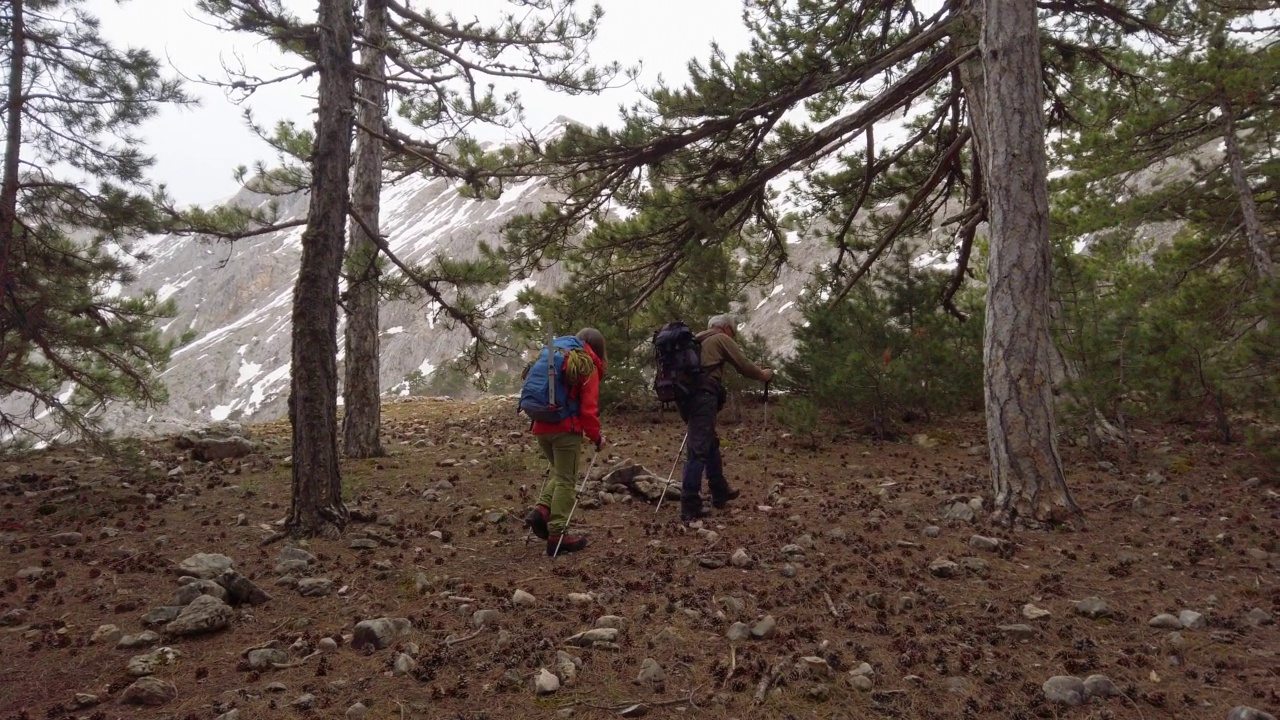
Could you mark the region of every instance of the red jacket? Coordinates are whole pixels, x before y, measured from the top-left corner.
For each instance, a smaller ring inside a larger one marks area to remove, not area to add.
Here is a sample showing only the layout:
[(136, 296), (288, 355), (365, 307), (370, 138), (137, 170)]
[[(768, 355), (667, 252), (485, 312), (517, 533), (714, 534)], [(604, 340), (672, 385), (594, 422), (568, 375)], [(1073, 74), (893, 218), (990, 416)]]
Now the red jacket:
[(583, 434), (594, 444), (598, 444), (601, 438), (601, 424), (599, 418), (599, 382), (604, 373), (604, 365), (591, 348), (584, 343), (583, 347), (592, 359), (596, 369), (580, 384), (569, 389), (570, 399), (577, 399), (579, 403), (579, 414), (558, 423), (533, 422), (532, 434), (539, 435), (572, 432)]

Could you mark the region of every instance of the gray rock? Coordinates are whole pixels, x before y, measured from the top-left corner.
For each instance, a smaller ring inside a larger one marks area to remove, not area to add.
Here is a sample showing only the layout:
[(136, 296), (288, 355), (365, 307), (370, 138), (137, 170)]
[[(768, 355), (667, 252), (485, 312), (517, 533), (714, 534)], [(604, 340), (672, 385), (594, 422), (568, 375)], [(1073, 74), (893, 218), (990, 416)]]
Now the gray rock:
[(792, 543), (783, 546), (780, 551), (783, 555), (789, 558), (794, 558), (797, 556), (803, 556), (805, 552), (804, 548), (797, 544)]
[(114, 644), (120, 641), (123, 636), (122, 631), (116, 625), (110, 624), (106, 624), (99, 627), (91, 636), (89, 640), (89, 644)]
[(218, 598), (208, 595), (201, 595), (183, 609), (177, 618), (165, 626), (164, 631), (170, 635), (187, 636), (214, 632), (228, 627), (234, 617), (233, 609)]
[(233, 709), (229, 711), (218, 716), (215, 720), (239, 720), (240, 716), (240, 713), (238, 709)]
[(85, 537), (82, 533), (76, 532), (64, 532), (53, 535), (49, 540), (53, 545), (62, 547), (80, 545), (85, 541)]
[(1072, 676), (1053, 676), (1043, 683), (1042, 688), (1046, 700), (1050, 702), (1071, 707), (1076, 707), (1084, 704), (1087, 698), (1087, 693), (1084, 683), (1079, 678)]
[(361, 703), (357, 702), (350, 706), (345, 713), (345, 717), (351, 720), (361, 720), (368, 714), (368, 708)]
[(1164, 629), (1172, 629), (1176, 630), (1184, 628), (1179, 618), (1169, 614), (1160, 614), (1148, 620), (1148, 625), (1152, 627)]
[(543, 667), (535, 677), (535, 691), (537, 695), (549, 695), (557, 692), (560, 688), (560, 680), (556, 675)]
[(96, 706), (99, 702), (99, 699), (96, 695), (84, 693), (76, 693), (73, 698), (73, 702), (76, 708), (85, 709)]
[(1265, 625), (1270, 625), (1275, 622), (1274, 617), (1266, 611), (1260, 608), (1253, 608), (1244, 614), (1245, 622), (1254, 627)]
[(310, 693), (305, 693), (294, 700), (290, 705), (301, 710), (306, 710), (312, 708), (315, 704), (317, 699), (315, 695)]
[(937, 526), (927, 526), (922, 531), (923, 535), (929, 538), (937, 538), (940, 536), (941, 528)]
[(742, 622), (735, 622), (730, 628), (727, 633), (728, 639), (734, 642), (743, 642), (748, 640), (752, 634), (749, 626)]
[(627, 619), (623, 617), (615, 615), (606, 615), (596, 619), (595, 628), (611, 628), (621, 630), (625, 628), (629, 623)]
[(394, 663), (393, 672), (394, 676), (403, 676), (411, 674), (417, 667), (417, 662), (413, 657), (405, 653), (398, 654)]
[(287, 691), (287, 687), (283, 683), (277, 682), (268, 683), (264, 688), (266, 692), (277, 693), (282, 693)]
[(185, 559), (177, 566), (177, 570), (180, 574), (189, 575), (202, 579), (217, 579), (224, 571), (232, 569), (233, 562), (230, 557), (219, 554), (198, 553)]
[(22, 625), (25, 621), (29, 614), (25, 608), (12, 608), (0, 617), (0, 626), (11, 627)]
[(850, 685), (855, 689), (861, 692), (869, 692), (874, 689), (874, 682), (872, 678), (867, 676), (850, 674), (848, 677)]
[(1033, 638), (1039, 633), (1032, 627), (1025, 624), (1012, 624), (1008, 625), (1003, 625), (998, 628), (1003, 634), (1016, 640), (1025, 641)]
[(512, 599), (512, 603), (517, 606), (526, 607), (532, 607), (537, 605), (538, 601), (533, 595), (521, 589), (517, 589), (513, 594)]
[(960, 566), (968, 572), (981, 576), (986, 576), (989, 570), (989, 566), (987, 562), (981, 558), (975, 557), (963, 557), (960, 561)]
[(1276, 720), (1275, 716), (1261, 710), (1246, 706), (1235, 706), (1227, 713), (1227, 720)]
[(247, 439), (235, 436), (220, 438), (203, 438), (194, 440), (193, 445), (190, 449), (191, 459), (203, 462), (213, 462), (218, 460), (239, 458), (252, 454), (255, 450), (255, 445)]
[(645, 658), (642, 663), (636, 682), (643, 685), (648, 685), (658, 687), (663, 685), (665, 681), (665, 674), (659, 663), (654, 658)]
[(496, 524), (500, 523), (506, 518), (506, 514), (501, 511), (492, 511), (485, 514), (484, 519), (487, 523)]
[(319, 640), (317, 644), (318, 649), (324, 652), (332, 652), (337, 650), (338, 646), (337, 642), (332, 637), (324, 637)]
[(868, 662), (863, 662), (848, 672), (852, 676), (857, 676), (874, 677), (875, 673), (873, 668)]
[(1109, 617), (1111, 614), (1110, 608), (1106, 602), (1098, 597), (1091, 596), (1085, 598), (1078, 603), (1076, 608), (1076, 612), (1083, 616), (1095, 619)]
[(39, 580), (47, 574), (54, 575), (54, 570), (36, 566), (30, 566), (32, 567), (20, 568), (16, 574), (16, 577), (21, 580)]
[(221, 585), (211, 580), (196, 580), (196, 581), (183, 585), (176, 591), (170, 605), (175, 606), (186, 606), (202, 595), (211, 595), (225, 602), (228, 598), (228, 593)]
[(271, 596), (247, 578), (233, 570), (226, 570), (218, 576), (217, 581), (228, 592), (229, 602), (237, 605), (246, 604), (254, 606), (259, 606), (271, 600)]
[(283, 575), (298, 574), (304, 572), (310, 567), (309, 563), (298, 560), (279, 561), (275, 566), (274, 570), (275, 574), (283, 576)]
[(777, 629), (777, 624), (775, 619), (771, 615), (767, 615), (757, 622), (751, 629), (751, 635), (754, 639), (761, 640), (767, 640), (772, 638), (776, 635)]
[(1108, 698), (1117, 696), (1121, 694), (1120, 690), (1108, 676), (1100, 674), (1096, 674), (1086, 677), (1083, 683), (1086, 693), (1089, 698), (1097, 697), (1104, 698)]
[(116, 644), (117, 649), (134, 649), (151, 646), (159, 642), (162, 638), (157, 633), (148, 630), (137, 634), (123, 635)]
[(160, 706), (177, 698), (177, 687), (169, 682), (148, 676), (139, 679), (123, 691), (121, 702), (125, 704), (152, 706)]
[(731, 555), (730, 562), (734, 567), (741, 568), (747, 568), (751, 566), (753, 561), (751, 557), (744, 548), (739, 548)]
[(781, 575), (787, 578), (793, 578), (797, 575), (797, 570), (795, 566), (789, 563), (784, 565), (781, 571)]
[(483, 609), (473, 612), (471, 619), (471, 627), (478, 629), (484, 627), (493, 627), (501, 624), (501, 614), (498, 610), (492, 609)]
[(351, 549), (364, 551), (373, 550), (378, 547), (378, 543), (374, 540), (366, 538), (358, 538), (352, 540), (349, 545)]
[(582, 647), (589, 647), (597, 643), (611, 643), (616, 642), (619, 632), (616, 628), (597, 628), (574, 635), (566, 640), (566, 644)]
[(280, 562), (293, 561), (298, 561), (310, 564), (317, 561), (316, 556), (304, 549), (292, 546), (287, 546), (281, 549), (278, 559)]
[(816, 656), (806, 656), (800, 658), (797, 663), (796, 669), (801, 676), (813, 679), (827, 679), (831, 674), (831, 668), (828, 662), (823, 658)]
[(256, 670), (261, 670), (270, 669), (276, 664), (285, 664), (289, 662), (289, 657), (288, 653), (282, 650), (273, 648), (262, 648), (249, 651), (247, 655), (247, 660), (251, 669)]
[(407, 634), (413, 628), (410, 620), (406, 618), (383, 618), (362, 621), (355, 626), (351, 646), (355, 650), (363, 650), (366, 646), (373, 647), (376, 651), (392, 645), (396, 638)]
[(1186, 645), (1186, 641), (1181, 632), (1174, 631), (1169, 633), (1166, 637), (1165, 641), (1168, 646), (1176, 651), (1182, 650)]
[(1148, 515), (1151, 513), (1152, 509), (1150, 501), (1144, 495), (1137, 495), (1133, 500), (1131, 505), (1133, 513), (1140, 515)]
[(968, 544), (971, 549), (978, 551), (995, 552), (999, 550), (1001, 543), (999, 539), (974, 534), (970, 537)]
[(132, 657), (128, 662), (126, 672), (129, 676), (137, 678), (152, 675), (162, 667), (173, 664), (182, 656), (181, 652), (168, 647), (162, 647), (145, 654)]
[(945, 509), (943, 516), (944, 518), (957, 520), (963, 522), (973, 522), (976, 516), (974, 510), (968, 503), (962, 502), (956, 502)]
[(1179, 614), (1178, 618), (1182, 625), (1185, 629), (1196, 630), (1202, 629), (1205, 625), (1205, 620), (1203, 615), (1198, 612), (1184, 609)]
[(141, 618), (141, 622), (146, 626), (153, 627), (167, 624), (178, 618), (185, 607), (180, 606), (162, 606), (153, 609)]
[(929, 568), (930, 572), (936, 577), (945, 578), (953, 577), (959, 573), (959, 566), (954, 562), (944, 557), (939, 557), (930, 563)]
[(329, 595), (333, 589), (333, 584), (331, 580), (327, 578), (305, 578), (297, 582), (297, 589), (300, 595), (306, 597), (323, 597)]

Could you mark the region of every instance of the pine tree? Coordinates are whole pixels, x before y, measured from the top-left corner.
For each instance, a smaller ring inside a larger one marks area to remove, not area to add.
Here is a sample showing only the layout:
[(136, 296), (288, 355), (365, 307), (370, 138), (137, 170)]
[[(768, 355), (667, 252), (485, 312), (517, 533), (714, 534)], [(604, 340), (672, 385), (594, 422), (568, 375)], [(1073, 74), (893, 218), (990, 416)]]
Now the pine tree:
[[(787, 180), (802, 181), (794, 193), (811, 236), (828, 237), (837, 255), (828, 270), (832, 302), (839, 302), (894, 244), (920, 241), (938, 222), (953, 229), (941, 250), (958, 254), (956, 274), (941, 300), (947, 307), (963, 282), (978, 226), (993, 220), (987, 329), (989, 340), (1014, 349), (989, 365), (988, 382), (1002, 394), (1026, 386), (1001, 413), (988, 409), (995, 486), (1007, 489), (999, 514), (1006, 521), (1078, 519), (1053, 443), (1055, 428), (1048, 396), (1050, 341), (1047, 329), (1048, 255), (1043, 130), (1069, 126), (1081, 66), (1110, 68), (1109, 54), (1127, 33), (1162, 31), (1145, 16), (1153, 3), (1039, 3), (1046, 15), (1037, 27), (1035, 5), (948, 3), (930, 15), (910, 3), (802, 1), (749, 3), (744, 14), (755, 37), (749, 49), (731, 60), (715, 47), (707, 63), (692, 63), (686, 88), (657, 87), (625, 114), (621, 129), (575, 129), (540, 153), (541, 169), (557, 178), (570, 200), (512, 224), (502, 257), (518, 269), (532, 270), (550, 258), (574, 258), (572, 285), (588, 285), (603, 275), (627, 294), (622, 306), (634, 310), (663, 288), (699, 251), (743, 237), (753, 244), (754, 265), (767, 268), (787, 261), (787, 218), (779, 217), (775, 200)], [(984, 48), (1005, 48), (1005, 31), (1032, 45), (1009, 50), (1026, 64), (1013, 69)], [(885, 142), (877, 137), (877, 123), (905, 116), (905, 139)], [(1027, 185), (1016, 188), (1010, 177), (991, 179), (992, 162)], [(620, 206), (639, 210), (624, 220), (610, 220), (609, 211)], [(1049, 89), (1043, 103), (1036, 102), (1041, 84)], [(1032, 273), (1023, 279), (1008, 275), (1016, 269)], [(1024, 24), (1011, 31), (1014, 16)]]
[[(536, 79), (572, 93), (598, 91), (617, 71), (591, 67), (582, 45), (594, 35), (599, 7), (580, 22), (568, 1), (540, 0), (514, 3), (538, 13), (509, 14), (491, 28), (414, 10), (394, 0), (367, 0), (359, 72), (352, 57), (356, 39), (352, 2), (322, 4), (317, 23), (303, 23), (288, 13), (279, 0), (201, 0), (200, 7), (232, 29), (252, 31), (269, 38), (308, 63), (303, 68), (271, 79), (236, 78), (227, 85), (244, 93), (286, 79), (317, 73), (321, 81), (316, 130), (313, 135), (282, 122), (272, 133), (258, 130), (281, 154), (282, 168), (261, 168), (247, 186), (269, 194), (285, 194), (309, 183), (310, 198), (299, 281), (295, 291), (293, 381), (290, 412), (294, 427), (294, 507), (287, 527), (294, 533), (312, 534), (345, 522), (336, 446), (336, 323), (346, 224), (349, 220), (355, 240), (347, 257), (346, 309), (348, 314), (344, 429), (349, 455), (365, 457), (379, 453), (378, 304), (383, 293), (415, 288), (431, 299), (446, 322), (464, 325), (473, 335), (473, 361), (481, 360), (490, 340), (484, 322), (493, 302), (476, 296), (479, 289), (502, 280), (506, 271), (490, 258), (475, 262), (435, 258), (425, 267), (412, 266), (396, 256), (378, 229), (378, 194), (383, 184), (382, 163), (401, 173), (446, 177), (462, 182), (478, 197), (493, 196), (502, 189), (491, 187), (499, 163), (466, 134), (474, 122), (516, 122), (522, 118), (515, 95), (500, 101), (480, 84), (484, 77)], [(271, 205), (264, 209), (229, 207), (181, 213), (187, 230), (232, 240), (300, 224), (281, 220)], [(385, 112), (383, 97), (398, 95), (402, 115), (430, 137), (399, 130)], [(354, 199), (348, 203), (352, 129), (360, 134)], [(382, 278), (381, 257), (402, 272), (400, 280)], [(527, 68), (509, 58), (523, 53)]]
[(1095, 89), (1081, 96), (1080, 130), (1066, 135), (1055, 148), (1072, 171), (1057, 183), (1058, 288), (1062, 310), (1058, 321), (1076, 413), (1095, 446), (1101, 447), (1102, 431), (1131, 442), (1129, 427), (1133, 419), (1196, 421), (1207, 416), (1224, 442), (1235, 438), (1233, 415), (1243, 410), (1274, 416), (1280, 399), (1275, 386), (1277, 348), (1276, 321), (1280, 308), (1273, 267), (1280, 225), (1275, 147), (1280, 93), (1273, 80), (1280, 67), (1273, 27), (1260, 26), (1248, 7), (1193, 2), (1182, 22), (1180, 43), (1155, 56), (1127, 53), (1118, 60), (1145, 83)]
[(46, 414), (61, 428), (97, 438), (103, 408), (110, 399), (152, 404), (165, 397), (155, 375), (167, 362), (174, 343), (162, 340), (155, 320), (174, 314), (172, 302), (160, 302), (153, 292), (125, 298), (119, 292), (133, 280), (133, 240), (162, 229), (164, 191), (149, 184), (144, 175), (152, 160), (141, 152), (134, 130), (167, 103), (191, 103), (176, 81), (162, 76), (158, 61), (144, 50), (115, 48), (101, 36), (97, 19), (85, 12), (78, 0), (12, 0), (0, 8), (7, 90), (4, 105), (5, 148), (0, 196), (0, 394), (10, 396), (0, 414), (0, 428), (8, 437), (29, 432), (44, 434)]
[(348, 252), (348, 278), (345, 302), (347, 317), (345, 332), (343, 443), (345, 456), (356, 458), (376, 457), (385, 454), (380, 439), (381, 395), (380, 391), (379, 318), (380, 291), (378, 282), (382, 271), (376, 236), (380, 228), (380, 196), (383, 183), (383, 145), (379, 136), (386, 106), (386, 80), (385, 59), (388, 20), (385, 0), (365, 0), (357, 105), (357, 147), (352, 188), (351, 246)]

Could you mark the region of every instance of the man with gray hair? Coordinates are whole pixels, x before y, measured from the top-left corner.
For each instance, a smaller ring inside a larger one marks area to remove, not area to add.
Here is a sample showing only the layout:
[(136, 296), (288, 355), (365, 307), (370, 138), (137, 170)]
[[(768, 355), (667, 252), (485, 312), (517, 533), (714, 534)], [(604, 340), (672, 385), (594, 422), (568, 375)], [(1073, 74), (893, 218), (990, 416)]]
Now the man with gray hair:
[(701, 496), (702, 477), (705, 472), (711, 493), (713, 506), (719, 509), (740, 495), (739, 491), (730, 487), (725, 477), (716, 426), (717, 416), (726, 399), (723, 377), (723, 366), (730, 363), (742, 376), (768, 383), (774, 376), (773, 370), (761, 368), (747, 359), (735, 341), (736, 333), (731, 315), (716, 315), (709, 320), (707, 330), (697, 335), (695, 339), (700, 345), (702, 379), (695, 391), (676, 400), (681, 417), (686, 422), (688, 455), (683, 471), (681, 494), (681, 518), (686, 523), (706, 516), (709, 512), (703, 508)]

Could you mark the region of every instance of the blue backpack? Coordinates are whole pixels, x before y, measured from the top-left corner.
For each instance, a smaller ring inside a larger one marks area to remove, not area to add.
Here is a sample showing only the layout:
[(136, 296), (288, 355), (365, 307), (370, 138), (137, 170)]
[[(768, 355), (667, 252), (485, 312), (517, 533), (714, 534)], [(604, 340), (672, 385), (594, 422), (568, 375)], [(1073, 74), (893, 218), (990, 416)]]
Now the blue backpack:
[(517, 412), (524, 412), (533, 422), (558, 423), (577, 415), (579, 411), (579, 401), (570, 397), (569, 384), (565, 377), (565, 368), (569, 352), (573, 350), (582, 350), (584, 346), (581, 340), (573, 336), (557, 337), (541, 350), (537, 358), (526, 371), (522, 388)]

